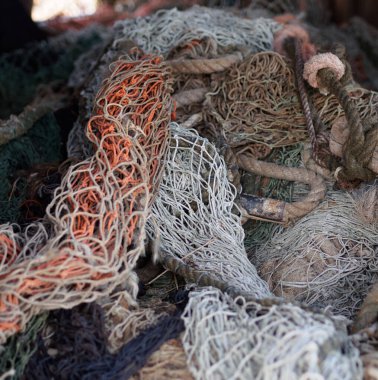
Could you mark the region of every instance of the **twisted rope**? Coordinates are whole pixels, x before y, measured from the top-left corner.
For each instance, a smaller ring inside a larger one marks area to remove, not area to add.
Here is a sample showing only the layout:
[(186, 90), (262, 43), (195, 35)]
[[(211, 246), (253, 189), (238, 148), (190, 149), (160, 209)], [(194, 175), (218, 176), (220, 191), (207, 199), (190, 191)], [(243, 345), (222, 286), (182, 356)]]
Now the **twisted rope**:
[[(323, 88), (334, 95), (337, 99), (344, 111), (347, 119), (350, 132), (343, 150), (344, 166), (339, 168), (336, 173), (338, 179), (349, 181), (354, 179), (367, 180), (373, 179), (376, 175), (367, 167), (373, 156), (375, 147), (378, 143), (378, 131), (375, 127), (369, 134), (369, 140), (365, 139), (363, 126), (357, 109), (352, 100), (351, 100), (345, 87), (340, 81), (342, 76), (339, 67), (341, 61), (335, 56), (328, 54), (324, 58), (325, 62), (320, 61), (321, 56), (315, 56), (319, 61), (319, 67), (315, 67), (314, 60), (306, 63), (305, 73), (308, 80), (313, 86)], [(333, 57), (335, 62), (331, 61)]]
[(255, 217), (277, 221), (288, 222), (301, 217), (307, 214), (317, 206), (324, 197), (326, 193), (326, 186), (322, 177), (309, 170), (302, 168), (298, 168), (286, 167), (275, 164), (254, 159), (252, 156), (241, 154), (238, 157), (238, 163), (240, 168), (261, 176), (267, 176), (278, 179), (305, 183), (310, 185), (310, 191), (303, 200), (291, 203), (265, 198), (249, 197), (245, 195), (240, 195), (241, 205), (247, 212), (249, 217), (255, 218)]
[(242, 61), (243, 57), (241, 53), (239, 52), (233, 54), (222, 56), (224, 57), (209, 59), (193, 59), (181, 60), (183, 59), (169, 61), (168, 63), (171, 68), (173, 72), (183, 74), (209, 74), (217, 72), (221, 72), (227, 69), (233, 65)]

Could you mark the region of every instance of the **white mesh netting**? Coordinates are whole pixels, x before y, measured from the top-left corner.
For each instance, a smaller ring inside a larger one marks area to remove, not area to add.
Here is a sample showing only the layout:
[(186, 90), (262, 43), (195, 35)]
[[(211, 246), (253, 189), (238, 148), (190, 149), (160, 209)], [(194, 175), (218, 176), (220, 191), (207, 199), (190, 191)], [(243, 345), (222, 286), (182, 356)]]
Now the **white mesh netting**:
[(271, 289), (275, 295), (322, 307), (331, 304), (335, 313), (352, 317), (361, 303), (369, 288), (378, 278), (378, 258), (377, 254), (378, 220), (378, 189), (377, 184), (373, 184), (351, 194), (346, 192), (336, 191), (329, 191), (327, 198), (318, 208), (297, 222), (294, 226), (287, 229), (278, 228), (272, 239), (259, 249), (252, 257), (252, 261), (257, 267), (260, 274), (269, 284)]
[(148, 17), (126, 20), (118, 22), (115, 27), (117, 32), (113, 47), (117, 47), (122, 41), (131, 39), (142, 49), (148, 53), (167, 55), (173, 48), (194, 40), (200, 40), (206, 38), (210, 38), (216, 41), (221, 47), (243, 47), (253, 52), (272, 50), (273, 34), (282, 27), (271, 19), (262, 18), (251, 20), (239, 17), (226, 11), (195, 6), (185, 11), (178, 11), (177, 9), (161, 10)]
[(168, 157), (164, 163), (164, 173), (157, 198), (152, 207), (152, 213), (148, 221), (148, 232), (152, 238), (160, 241), (159, 254), (166, 255), (172, 255), (179, 258), (197, 270), (210, 273), (231, 285), (249, 292), (256, 297), (265, 297), (270, 295), (267, 285), (257, 274), (255, 267), (248, 260), (243, 244), (244, 234), (240, 221), (240, 216), (233, 212), (234, 202), (236, 192), (233, 186), (228, 182), (227, 171), (224, 161), (218, 154), (214, 146), (205, 139), (200, 137), (195, 131), (183, 129), (176, 124), (171, 123), (172, 134)]
[(203, 289), (192, 292), (183, 317), (186, 329), (183, 339), (183, 343), (188, 359), (190, 369), (195, 378), (205, 380), (218, 379), (292, 380), (296, 379), (317, 380), (323, 379), (332, 380), (346, 379), (355, 380), (362, 379), (362, 366), (358, 351), (352, 344), (342, 321), (338, 321), (322, 314), (311, 313), (289, 303), (278, 306), (264, 307), (255, 303), (238, 303), (230, 297), (213, 288), (203, 288)]

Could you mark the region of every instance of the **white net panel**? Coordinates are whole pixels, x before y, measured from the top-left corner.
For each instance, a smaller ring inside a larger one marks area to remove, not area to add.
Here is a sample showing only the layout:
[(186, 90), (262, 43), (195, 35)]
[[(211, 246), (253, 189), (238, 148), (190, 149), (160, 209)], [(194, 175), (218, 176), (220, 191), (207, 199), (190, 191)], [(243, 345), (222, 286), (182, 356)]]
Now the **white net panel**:
[(346, 333), (345, 326), (342, 321), (338, 321), (322, 314), (311, 313), (291, 304), (284, 304), (279, 306), (265, 307), (255, 303), (241, 303), (213, 288), (203, 288), (203, 289), (192, 292), (183, 317), (186, 328), (183, 343), (188, 359), (189, 367), (196, 380), (226, 379), (285, 380), (318, 380), (322, 379), (333, 380), (347, 379), (354, 380), (362, 379), (362, 367), (358, 351), (352, 344)]
[(377, 238), (378, 234), (378, 187), (376, 183), (353, 193), (329, 191), (327, 198), (318, 208), (300, 220), (292, 227), (285, 229), (279, 227), (272, 239), (259, 249), (252, 257), (252, 261), (257, 267), (260, 274), (269, 284), (270, 288), (275, 295), (321, 307), (331, 305), (334, 313), (352, 317), (360, 305), (369, 288), (378, 278)]
[(227, 171), (224, 161), (218, 154), (214, 146), (205, 139), (200, 137), (195, 131), (183, 129), (172, 122), (171, 127), (172, 133), (168, 156), (164, 164), (164, 174), (157, 198), (152, 207), (152, 214), (148, 221), (148, 234), (160, 243), (159, 255), (169, 255), (177, 257), (197, 270), (209, 273), (233, 286), (249, 292), (256, 297), (265, 297), (270, 295), (267, 285), (257, 274), (255, 267), (249, 262), (243, 245), (244, 233), (242, 228), (238, 211), (233, 209), (236, 193), (235, 189), (229, 182), (227, 178)]
[[(58, 308), (70, 308), (82, 302), (90, 302), (113, 291), (119, 284), (126, 288), (131, 299), (135, 297), (138, 289), (136, 276), (133, 269), (138, 258), (144, 250), (145, 225), (150, 203), (161, 174), (161, 160), (166, 151), (168, 139), (168, 126), (172, 111), (171, 82), (168, 69), (160, 58), (136, 55), (115, 62), (111, 68), (111, 75), (103, 84), (96, 98), (93, 114), (87, 126), (86, 134), (96, 153), (91, 157), (70, 167), (47, 210), (47, 219), (51, 224), (53, 236), (41, 250), (37, 243), (46, 238), (44, 228), (37, 228), (36, 238), (27, 237), (27, 246), (21, 238), (12, 236), (12, 226), (4, 226), (0, 234), (0, 274), (0, 343), (4, 342), (7, 337), (22, 329), (30, 318), (43, 310)], [(30, 250), (31, 244), (40, 249)]]
[(280, 25), (271, 19), (262, 18), (254, 20), (245, 19), (225, 11), (195, 6), (185, 11), (179, 11), (175, 9), (159, 11), (148, 17), (126, 20), (118, 22), (115, 27), (117, 32), (114, 44), (115, 49), (123, 40), (132, 39), (144, 52), (167, 56), (172, 49), (189, 42), (209, 38), (215, 40), (221, 47), (243, 47), (253, 52), (272, 50), (273, 36), (274, 32), (280, 29)]

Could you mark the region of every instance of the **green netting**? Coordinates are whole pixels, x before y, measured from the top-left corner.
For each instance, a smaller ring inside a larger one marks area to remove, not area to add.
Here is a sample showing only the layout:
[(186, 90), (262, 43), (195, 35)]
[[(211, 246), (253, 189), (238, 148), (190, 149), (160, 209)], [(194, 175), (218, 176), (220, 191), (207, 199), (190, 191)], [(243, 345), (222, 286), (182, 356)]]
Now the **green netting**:
[(8, 373), (10, 378), (13, 380), (19, 379), (23, 374), (25, 368), (28, 363), (31, 356), (33, 355), (37, 348), (36, 340), (38, 334), (44, 326), (49, 313), (45, 313), (33, 318), (28, 324), (25, 330), (21, 333), (11, 337), (0, 352), (0, 374)]
[(59, 162), (61, 159), (61, 145), (60, 128), (53, 114), (48, 114), (40, 119), (35, 125), (27, 134), (0, 147), (0, 223), (17, 222), (20, 215), (19, 209), (22, 203), (25, 199), (26, 185), (26, 177), (17, 177), (17, 171), (21, 170), (28, 169), (33, 165), (41, 163), (48, 163)]
[(78, 57), (86, 51), (102, 40), (101, 33), (101, 28), (98, 30), (92, 28), (86, 32), (68, 33), (61, 36), (53, 38), (48, 41), (44, 41), (33, 44), (27, 48), (4, 54), (0, 56), (0, 118), (6, 119), (11, 114), (15, 114), (20, 113), (27, 104), (32, 100), (39, 85), (48, 83), (54, 81), (67, 81), (70, 74), (74, 68), (74, 64)]

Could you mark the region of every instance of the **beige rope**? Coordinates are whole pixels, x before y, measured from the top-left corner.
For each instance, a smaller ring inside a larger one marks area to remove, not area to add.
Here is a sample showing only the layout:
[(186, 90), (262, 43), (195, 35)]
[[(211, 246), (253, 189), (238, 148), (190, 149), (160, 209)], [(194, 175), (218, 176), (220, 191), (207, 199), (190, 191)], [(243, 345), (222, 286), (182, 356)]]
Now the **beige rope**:
[(209, 90), (210, 89), (204, 88), (199, 88), (195, 89), (187, 90), (174, 95), (174, 97), (173, 97), (176, 102), (177, 106), (177, 108), (181, 108), (187, 106), (188, 106), (194, 103), (199, 103), (206, 99), (204, 98)]
[(288, 222), (304, 216), (314, 209), (324, 197), (326, 193), (326, 187), (323, 178), (311, 171), (304, 168), (296, 168), (286, 167), (272, 163), (265, 162), (257, 160), (248, 155), (243, 154), (237, 156), (239, 167), (244, 170), (251, 172), (257, 175), (266, 176), (283, 180), (307, 183), (310, 187), (310, 191), (303, 200), (291, 203), (265, 198), (263, 200), (259, 199), (256, 204), (256, 197), (241, 196), (241, 207), (246, 208), (248, 214), (247, 217), (254, 218), (260, 218), (269, 219), (273, 221), (277, 221)]
[(223, 56), (223, 57), (211, 59), (191, 59), (183, 60), (183, 59), (168, 61), (169, 65), (175, 73), (188, 74), (209, 74), (217, 72), (221, 72), (229, 68), (234, 64), (241, 62), (243, 58), (242, 54), (239, 52), (232, 54)]

